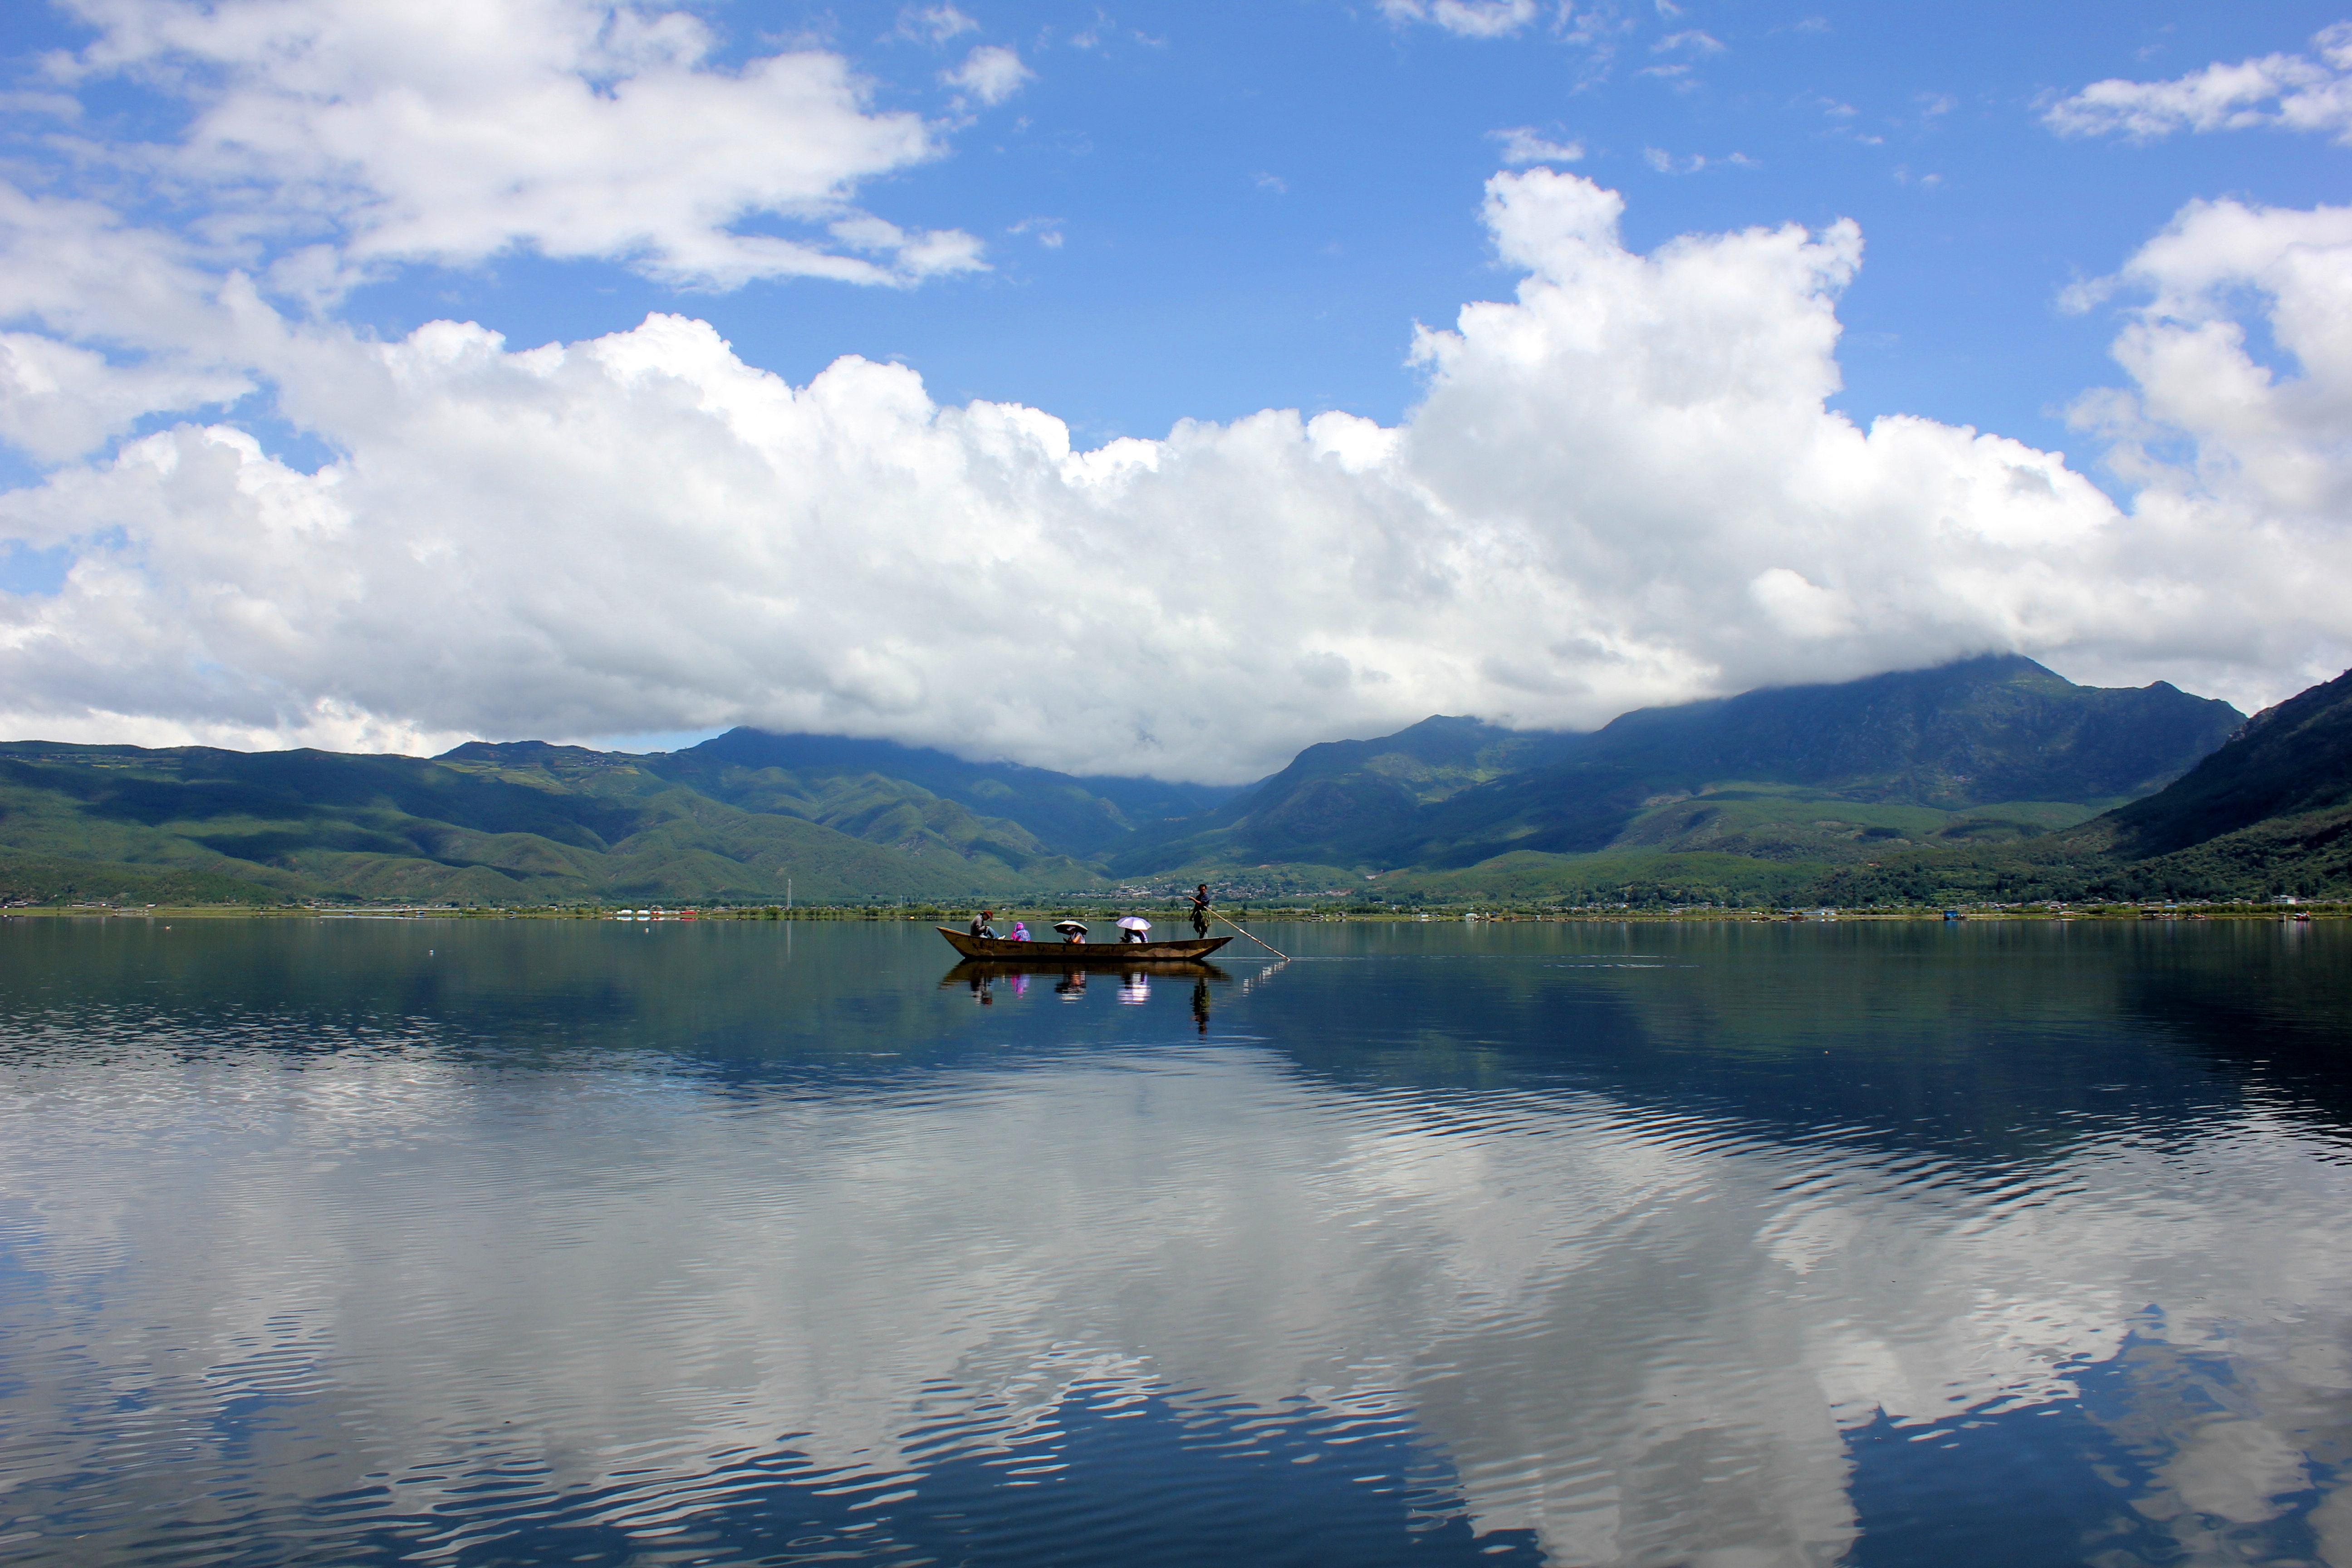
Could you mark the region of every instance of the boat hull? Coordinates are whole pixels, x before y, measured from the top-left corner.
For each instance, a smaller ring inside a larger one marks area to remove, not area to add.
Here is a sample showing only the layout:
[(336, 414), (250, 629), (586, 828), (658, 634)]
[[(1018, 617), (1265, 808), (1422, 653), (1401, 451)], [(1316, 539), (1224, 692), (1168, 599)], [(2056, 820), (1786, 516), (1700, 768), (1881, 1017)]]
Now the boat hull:
[(1133, 942), (1023, 942), (975, 937), (942, 927), (936, 929), (964, 959), (1014, 961), (1047, 967), (1079, 965), (1113, 967), (1144, 962), (1200, 963), (1233, 940), (1229, 937), (1183, 941)]

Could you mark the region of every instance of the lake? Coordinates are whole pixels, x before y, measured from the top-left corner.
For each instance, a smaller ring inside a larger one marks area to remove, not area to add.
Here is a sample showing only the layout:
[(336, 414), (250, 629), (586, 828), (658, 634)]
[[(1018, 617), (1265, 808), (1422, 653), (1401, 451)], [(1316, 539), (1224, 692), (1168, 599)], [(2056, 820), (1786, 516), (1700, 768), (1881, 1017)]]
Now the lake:
[(912, 923), (17, 919), (0, 921), (0, 1562), (54, 1563), (1624, 1563), (1706, 1565), (2352, 1563), (2352, 926), (2323, 923), (1267, 924), (1287, 964), (1228, 950), (1217, 976), (951, 978), (946, 945)]

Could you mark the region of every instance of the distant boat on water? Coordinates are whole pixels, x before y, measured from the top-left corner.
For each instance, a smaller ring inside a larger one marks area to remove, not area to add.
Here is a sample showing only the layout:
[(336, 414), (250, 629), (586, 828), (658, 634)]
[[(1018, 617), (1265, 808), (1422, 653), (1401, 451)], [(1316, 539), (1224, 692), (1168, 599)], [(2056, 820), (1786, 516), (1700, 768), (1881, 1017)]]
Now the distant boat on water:
[(1230, 937), (1139, 942), (1024, 942), (971, 936), (941, 926), (935, 929), (966, 959), (1025, 961), (1055, 965), (1073, 963), (1114, 966), (1142, 961), (1200, 963), (1234, 940)]

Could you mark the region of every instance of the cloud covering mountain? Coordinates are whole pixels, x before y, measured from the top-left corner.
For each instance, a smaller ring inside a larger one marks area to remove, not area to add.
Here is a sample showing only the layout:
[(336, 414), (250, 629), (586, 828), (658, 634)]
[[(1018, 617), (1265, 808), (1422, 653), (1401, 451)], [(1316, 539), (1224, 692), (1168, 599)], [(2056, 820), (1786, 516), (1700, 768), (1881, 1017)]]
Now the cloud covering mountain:
[[(1426, 395), (1400, 424), (1280, 409), (1086, 447), (1051, 411), (1000, 402), (940, 403), (913, 366), (846, 356), (799, 386), (740, 357), (707, 321), (667, 310), (606, 336), (520, 347), (483, 325), (441, 321), (383, 342), (336, 313), (338, 290), (393, 258), (458, 263), (515, 246), (717, 284), (794, 269), (887, 281), (982, 261), (977, 240), (918, 234), (848, 204), (858, 180), (936, 152), (946, 125), (868, 109), (838, 56), (813, 47), (720, 68), (680, 16), (512, 0), (419, 64), (370, 7), (84, 4), (101, 40), (58, 69), (64, 88), (110, 71), (182, 82), (190, 117), (173, 139), (102, 144), (107, 157), (214, 193), (205, 223), (168, 222), (130, 202), (19, 188), (0, 195), (0, 430), (47, 468), (0, 498), (0, 534), (70, 564), (57, 590), (0, 596), (0, 732), (56, 738), (426, 748), (476, 735), (609, 735), (735, 725), (877, 736), (1064, 769), (1233, 781), (1262, 773), (1307, 742), (1459, 711), (1522, 725), (1590, 727), (1633, 706), (2019, 650), (2102, 683), (2170, 679), (2254, 708), (2352, 663), (2342, 409), (2352, 394), (2352, 209), (2197, 204), (2084, 298), (2135, 303), (2116, 354), (2129, 384), (2083, 397), (2074, 417), (2110, 454), (2131, 498), (2119, 505), (2057, 452), (1916, 416), (1855, 423), (1836, 410), (1840, 298), (1864, 255), (1853, 223), (1687, 234), (1644, 251), (1623, 240), (1618, 192), (1543, 166), (1494, 175), (1481, 214), (1514, 289), (1415, 338)], [(748, 169), (664, 142), (640, 160), (630, 115), (673, 89), (713, 107), (709, 134), (769, 150)], [(543, 139), (518, 148), (494, 135), (511, 93), (544, 95)], [(797, 220), (797, 238), (746, 230), (759, 213)]]

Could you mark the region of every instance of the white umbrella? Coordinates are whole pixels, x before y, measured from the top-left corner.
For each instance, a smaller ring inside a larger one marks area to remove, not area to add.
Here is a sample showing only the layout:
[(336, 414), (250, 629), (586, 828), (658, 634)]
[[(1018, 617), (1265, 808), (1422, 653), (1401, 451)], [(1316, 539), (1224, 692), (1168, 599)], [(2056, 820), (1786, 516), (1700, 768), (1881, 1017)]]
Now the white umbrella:
[(1150, 921), (1139, 916), (1129, 915), (1119, 919), (1116, 923), (1119, 929), (1139, 932), (1148, 931), (1150, 928)]

